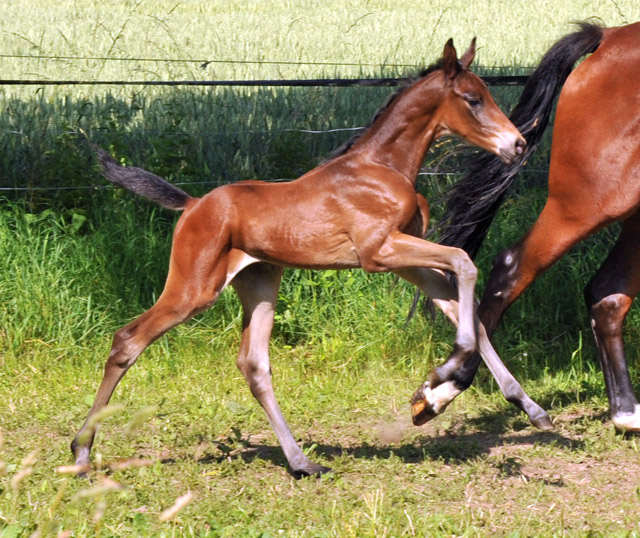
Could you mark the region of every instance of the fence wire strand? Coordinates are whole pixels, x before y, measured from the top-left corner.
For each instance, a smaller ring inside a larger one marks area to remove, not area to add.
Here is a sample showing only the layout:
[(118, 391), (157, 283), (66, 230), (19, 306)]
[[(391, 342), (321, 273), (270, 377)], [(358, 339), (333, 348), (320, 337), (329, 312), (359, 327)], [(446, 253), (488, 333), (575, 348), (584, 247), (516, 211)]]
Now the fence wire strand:
[[(55, 187), (0, 187), (0, 192), (5, 191), (21, 192), (38, 191), (57, 191), (80, 190), (101, 190), (118, 189), (119, 187), (109, 184), (104, 185), (65, 186)], [(418, 177), (432, 177), (453, 176), (463, 174), (465, 170), (454, 170), (452, 171), (437, 172), (425, 171), (418, 173)], [(220, 181), (199, 181), (195, 182), (172, 182), (173, 185), (178, 186), (209, 185), (219, 186), (228, 183)], [(522, 174), (548, 174), (548, 170), (540, 169), (532, 169), (530, 170), (523, 170), (519, 172)], [(296, 178), (276, 178), (272, 179), (262, 180), (269, 183), (286, 182), (292, 181)]]
[[(269, 80), (210, 80), (146, 81), (72, 80), (0, 79), (0, 85), (58, 86), (69, 85), (92, 85), (97, 86), (114, 85), (118, 86), (133, 85), (156, 86), (233, 86), (332, 87), (362, 86), (366, 87), (383, 86), (397, 86), (411, 80), (405, 77), (395, 78), (352, 78)], [(127, 58), (92, 56), (67, 56), (12, 54), (0, 54), (0, 58), (12, 58), (30, 60), (100, 61), (163, 62), (199, 63), (203, 69), (212, 64), (238, 64), (291, 65), (397, 68), (419, 68), (424, 66), (414, 64), (397, 64), (385, 65), (362, 63), (283, 61), (258, 61), (248, 60), (145, 58)], [(269, 134), (281, 132), (295, 132), (307, 134), (323, 134), (339, 132), (352, 132), (365, 129), (361, 126), (319, 130), (290, 128), (267, 130), (234, 131), (233, 134)], [(0, 191), (57, 191), (80, 190), (100, 190), (113, 188), (113, 185), (85, 185), (81, 186), (38, 187), (0, 187)], [(526, 83), (527, 75), (488, 75), (482, 77), (488, 85), (519, 86)], [(449, 171), (439, 172), (422, 171), (418, 176), (448, 176), (463, 173), (460, 171)], [(213, 181), (175, 183), (175, 185), (217, 185), (222, 183)], [(8, 129), (5, 134), (28, 136), (25, 132)], [(522, 173), (546, 174), (547, 170), (526, 170)], [(513, 71), (513, 68), (492, 68), (493, 72)], [(292, 181), (289, 177), (267, 180), (274, 182)], [(78, 134), (72, 131), (55, 130), (56, 134)], [(230, 133), (199, 133), (208, 136), (225, 135)], [(525, 67), (520, 72), (528, 72)], [(488, 71), (487, 67), (479, 70)], [(153, 130), (144, 132), (152, 134)]]

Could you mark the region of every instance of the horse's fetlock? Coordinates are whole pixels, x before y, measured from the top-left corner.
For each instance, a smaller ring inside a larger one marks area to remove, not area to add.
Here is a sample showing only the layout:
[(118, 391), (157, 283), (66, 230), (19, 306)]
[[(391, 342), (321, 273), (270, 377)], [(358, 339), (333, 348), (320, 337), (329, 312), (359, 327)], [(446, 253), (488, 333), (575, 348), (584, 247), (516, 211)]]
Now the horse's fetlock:
[(525, 395), (521, 386), (514, 380), (507, 383), (502, 389), (504, 397), (507, 401), (511, 403), (524, 410), (523, 405), (523, 398)]

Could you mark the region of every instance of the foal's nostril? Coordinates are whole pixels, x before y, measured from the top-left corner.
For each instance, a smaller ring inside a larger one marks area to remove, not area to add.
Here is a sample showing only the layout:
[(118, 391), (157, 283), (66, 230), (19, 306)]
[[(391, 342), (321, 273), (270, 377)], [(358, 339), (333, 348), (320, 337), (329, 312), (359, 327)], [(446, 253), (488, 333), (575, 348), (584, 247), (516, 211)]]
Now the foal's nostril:
[(523, 154), (526, 147), (526, 143), (524, 139), (519, 139), (516, 141), (515, 148), (515, 152), (518, 156)]

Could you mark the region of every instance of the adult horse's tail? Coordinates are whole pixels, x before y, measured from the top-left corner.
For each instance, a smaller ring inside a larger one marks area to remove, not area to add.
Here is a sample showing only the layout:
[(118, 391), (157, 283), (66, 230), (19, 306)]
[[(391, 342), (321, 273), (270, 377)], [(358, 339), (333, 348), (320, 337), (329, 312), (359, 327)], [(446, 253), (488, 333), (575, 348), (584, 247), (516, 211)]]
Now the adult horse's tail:
[(546, 53), (536, 70), (530, 75), (518, 103), (509, 118), (527, 140), (527, 149), (513, 164), (506, 164), (497, 157), (483, 151), (469, 163), (466, 175), (456, 183), (447, 196), (445, 214), (435, 227), (440, 233), (440, 243), (465, 249), (473, 259), (482, 243), (507, 190), (526, 161), (539, 144), (550, 117), (554, 100), (571, 72), (575, 63), (583, 56), (596, 50), (601, 42), (603, 34), (603, 27), (586, 22), (580, 24), (579, 30), (562, 38)]
[(116, 185), (142, 196), (166, 208), (176, 210), (182, 210), (192, 198), (189, 194), (161, 178), (145, 170), (136, 167), (122, 166), (108, 153), (98, 146), (92, 144), (92, 148), (96, 151), (104, 177)]

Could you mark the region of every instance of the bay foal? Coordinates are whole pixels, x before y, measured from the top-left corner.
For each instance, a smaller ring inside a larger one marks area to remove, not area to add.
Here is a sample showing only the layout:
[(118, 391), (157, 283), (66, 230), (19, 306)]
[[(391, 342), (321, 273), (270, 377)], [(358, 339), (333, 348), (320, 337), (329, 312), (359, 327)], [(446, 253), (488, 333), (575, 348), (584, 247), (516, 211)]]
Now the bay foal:
[[(283, 267), (318, 269), (362, 268), (370, 273), (392, 271), (423, 288), (458, 326), (453, 354), (455, 362), (466, 360), (476, 348), (473, 295), (477, 269), (462, 250), (436, 245), (420, 238), (427, 228), (428, 208), (426, 201), (413, 187), (427, 149), (436, 138), (453, 132), (511, 162), (524, 148), (523, 138), (494, 103), (484, 83), (468, 69), (475, 55), (475, 40), (460, 60), (450, 39), (440, 62), (392, 99), (378, 114), (370, 127), (339, 154), (290, 183), (241, 182), (218, 187), (202, 198), (194, 198), (155, 175), (135, 167), (122, 167), (103, 150), (96, 148), (106, 177), (113, 182), (171, 209), (184, 211), (175, 229), (167, 279), (163, 293), (152, 307), (133, 322), (116, 332), (101, 385), (86, 421), (71, 444), (78, 465), (88, 467), (95, 430), (91, 417), (106, 405), (119, 381), (147, 346), (171, 328), (211, 306), (229, 283), (235, 288), (243, 307), (243, 332), (237, 364), (272, 425), (294, 476), (317, 475), (329, 469), (308, 460), (294, 440), (276, 401), (272, 387), (268, 346)], [(417, 423), (442, 411), (458, 392), (445, 371), (434, 374), (413, 400)], [(481, 329), (481, 348), (503, 388), (520, 400), (534, 422), (548, 423), (548, 416), (526, 396), (495, 354)], [(459, 283), (459, 297), (441, 272), (454, 273)]]

